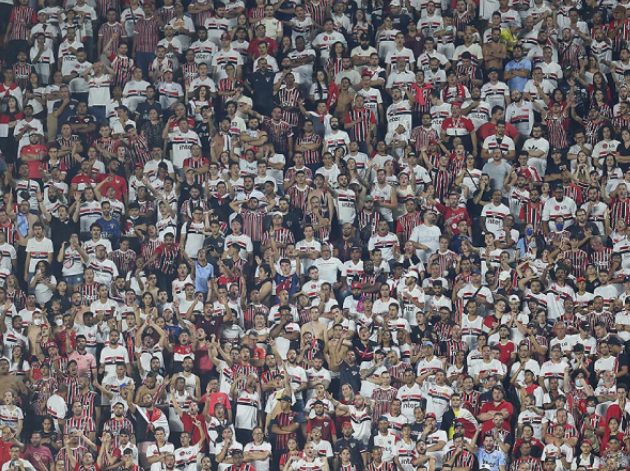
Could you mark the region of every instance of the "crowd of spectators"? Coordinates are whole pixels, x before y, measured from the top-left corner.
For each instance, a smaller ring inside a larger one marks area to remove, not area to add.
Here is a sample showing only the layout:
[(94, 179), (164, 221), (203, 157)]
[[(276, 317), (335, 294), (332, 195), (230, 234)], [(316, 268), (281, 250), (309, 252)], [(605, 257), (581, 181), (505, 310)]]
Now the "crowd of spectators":
[(0, 0), (0, 471), (630, 471), (630, 99), (630, 1), (624, 0), (211, 0)]

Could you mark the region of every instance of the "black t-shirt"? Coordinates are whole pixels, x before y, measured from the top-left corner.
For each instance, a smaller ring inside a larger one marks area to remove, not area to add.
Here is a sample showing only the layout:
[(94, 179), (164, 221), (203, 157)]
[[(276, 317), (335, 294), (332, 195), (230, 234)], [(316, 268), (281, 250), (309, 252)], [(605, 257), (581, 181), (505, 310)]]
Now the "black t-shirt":
[[(124, 226), (120, 229), (124, 234), (128, 234), (132, 232), (132, 228), (143, 225), (149, 226), (149, 220), (143, 216), (139, 216), (138, 218), (134, 220), (129, 217), (125, 221)], [(130, 248), (136, 252), (139, 252), (140, 248), (140, 239), (137, 237), (129, 237), (130, 244)]]
[[(59, 114), (58, 121), (60, 127), (64, 123), (68, 121), (71, 117), (76, 115), (76, 110), (79, 103), (78, 100), (70, 99), (68, 103), (65, 107), (60, 115)], [(55, 111), (62, 107), (62, 100), (54, 104), (53, 111)]]
[(560, 175), (564, 169), (570, 169), (570, 168), (566, 160), (563, 157), (558, 163), (554, 162), (553, 158), (549, 157), (546, 172), (546, 176), (557, 174), (558, 178), (548, 182), (553, 189), (554, 184), (561, 183)]
[(271, 278), (267, 278), (265, 279), (260, 281), (254, 285), (254, 289), (260, 292), (261, 288), (267, 283), (273, 283), (273, 279)]
[(412, 327), (411, 334), (411, 341), (416, 344), (421, 344), (423, 338), (428, 338), (433, 330), (430, 325), (425, 323), (424, 328), (425, 329), (421, 329), (418, 325)]
[(411, 424), (411, 438), (417, 442), (419, 438), (424, 430), (426, 424), (423, 422), (421, 423), (415, 422)]
[[(208, 248), (212, 247), (219, 255), (223, 255), (225, 240), (220, 234), (217, 238), (211, 235), (205, 238), (203, 245), (204, 248)], [(213, 256), (210, 251), (206, 251), (206, 255), (208, 262), (212, 264), (214, 269), (215, 276), (218, 276), (219, 270), (218, 263), (219, 259)]]
[(251, 74), (248, 80), (252, 89), (255, 91), (252, 98), (254, 107), (260, 107), (269, 108), (273, 106), (273, 97), (274, 99), (273, 87), (275, 75), (273, 72), (269, 71), (265, 73), (258, 71)]
[[(474, 191), (473, 198), (468, 202), (468, 206), (467, 208), (471, 217), (477, 217), (481, 215), (483, 209), (483, 205), (474, 203), (473, 199), (476, 198), (482, 191), (481, 189)], [(489, 185), (481, 195), (480, 202), (490, 202), (492, 197), (493, 190)]]
[(338, 250), (338, 258), (343, 262), (350, 260), (350, 256), (352, 247), (361, 247), (362, 245), (359, 239), (355, 237), (351, 237), (346, 240), (342, 238), (338, 239), (333, 243), (333, 247)]
[(58, 217), (52, 216), (49, 224), (51, 229), (51, 238), (55, 252), (59, 251), (63, 242), (67, 242), (70, 240), (70, 236), (74, 233), (79, 233), (79, 225), (69, 217), (63, 223)]
[(201, 142), (202, 152), (203, 155), (210, 155), (210, 141), (211, 137), (210, 132), (210, 127), (209, 123), (200, 122), (202, 123), (196, 124), (195, 131), (198, 135)]
[(194, 182), (189, 184), (187, 181), (183, 181), (180, 186), (180, 195), (178, 204), (181, 209), (181, 205), (187, 200), (190, 199), (190, 191), (191, 187), (196, 183)]
[[(95, 117), (91, 115), (86, 115), (82, 117), (76, 115), (68, 118), (68, 123), (74, 124), (87, 125), (94, 124), (96, 127), (97, 123)], [(92, 140), (94, 131), (91, 133), (75, 133), (80, 137), (82, 142), (85, 147), (90, 144)]]
[(588, 221), (585, 226), (580, 226), (575, 224), (568, 228), (568, 230), (572, 236), (576, 236), (580, 240), (584, 239), (585, 235), (585, 229), (589, 229), (592, 231), (592, 235), (599, 235), (599, 230), (596, 225)]
[(149, 441), (155, 441), (155, 437), (153, 432), (148, 427), (149, 423), (145, 419), (137, 408), (133, 414), (133, 418), (135, 418), (135, 428), (136, 442), (139, 443)]
[(291, 211), (286, 215), (283, 215), (283, 219), (282, 226), (292, 232), (296, 241), (300, 241), (304, 238), (303, 235), (300, 216), (302, 211), (297, 210)]
[[(54, 431), (46, 432), (41, 431), (40, 434), (42, 439), (46, 439), (46, 438), (50, 439), (51, 444), (52, 443), (57, 443), (57, 442), (61, 443), (61, 438), (60, 434)], [(56, 456), (57, 452), (58, 452), (52, 445), (46, 444), (42, 446), (46, 446), (51, 452), (53, 456)]]
[(392, 14), (392, 23), (393, 21), (394, 28), (398, 29), (404, 33), (405, 34), (407, 34), (408, 30), (408, 25), (411, 20), (409, 16), (405, 14), (400, 14), (402, 15), (394, 16)]
[(138, 105), (136, 109), (136, 113), (139, 117), (139, 121), (142, 123), (145, 121), (149, 121), (149, 113), (151, 109), (156, 109), (160, 118), (163, 114), (161, 104), (157, 101), (151, 104), (145, 101)]
[(358, 470), (363, 470), (363, 462), (361, 453), (365, 452), (366, 448), (363, 443), (356, 439), (352, 437), (346, 440), (342, 435), (342, 438), (338, 439), (334, 446), (334, 451), (335, 455), (340, 455), (342, 448), (349, 448), (351, 455), (351, 462), (356, 465)]
[(628, 379), (630, 376), (630, 358), (627, 354), (623, 353), (620, 353), (617, 357), (618, 366), (617, 367), (617, 371), (621, 371), (621, 367), (625, 366), (627, 367), (628, 375), (624, 378), (618, 378), (618, 383), (624, 383), (628, 384)]
[(354, 391), (360, 391), (361, 387), (361, 382), (360, 369), (358, 363), (353, 366), (349, 366), (346, 362), (343, 362), (339, 368), (340, 373), (339, 392), (341, 397), (341, 387), (345, 384), (350, 384)]
[(360, 363), (364, 361), (371, 361), (374, 357), (374, 353), (377, 347), (376, 343), (372, 341), (368, 341), (368, 342), (365, 346), (359, 337), (355, 336), (352, 341), (354, 351), (357, 357), (357, 362)]
[(226, 195), (220, 200), (214, 197), (209, 200), (209, 204), (210, 208), (214, 210), (215, 213), (221, 221), (226, 222), (228, 221), (230, 215), (233, 212), (229, 205), (232, 200), (232, 198)]

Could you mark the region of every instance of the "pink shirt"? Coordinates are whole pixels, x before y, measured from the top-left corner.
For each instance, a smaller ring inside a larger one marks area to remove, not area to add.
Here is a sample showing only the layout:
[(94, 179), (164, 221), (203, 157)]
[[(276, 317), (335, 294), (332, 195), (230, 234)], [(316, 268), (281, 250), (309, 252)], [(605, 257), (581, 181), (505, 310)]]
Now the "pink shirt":
[(91, 353), (81, 354), (75, 350), (68, 357), (68, 361), (74, 360), (77, 362), (78, 370), (78, 375), (80, 376), (84, 374), (91, 378), (91, 368), (97, 368), (95, 357)]

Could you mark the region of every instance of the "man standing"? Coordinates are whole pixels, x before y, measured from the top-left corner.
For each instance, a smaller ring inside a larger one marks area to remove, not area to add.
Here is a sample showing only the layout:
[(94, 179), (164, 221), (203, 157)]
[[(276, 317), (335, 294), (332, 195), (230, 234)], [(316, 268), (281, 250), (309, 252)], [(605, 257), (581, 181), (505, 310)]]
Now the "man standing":
[(282, 108), (278, 106), (274, 106), (271, 110), (270, 117), (263, 117), (254, 112), (254, 116), (258, 117), (261, 121), (263, 130), (266, 131), (270, 141), (274, 143), (275, 151), (289, 158), (293, 158), (294, 144), (294, 137), (291, 125), (282, 119)]
[(145, 77), (149, 77), (149, 67), (155, 58), (155, 53), (160, 37), (160, 31), (164, 26), (164, 22), (155, 15), (154, 4), (150, 1), (145, 1), (142, 6), (144, 15), (135, 20), (135, 33), (133, 37), (132, 57), (135, 59), (137, 66), (141, 68)]
[(260, 121), (264, 121), (262, 116), (270, 116), (272, 112), (273, 106), (274, 87), (275, 73), (269, 67), (267, 59), (261, 57), (258, 61), (258, 69), (251, 73), (246, 80), (245, 84), (252, 93), (253, 105), (253, 109), (251, 112), (254, 116), (258, 117)]
[(483, 447), (479, 448), (473, 444), (472, 449), (480, 463), (491, 471), (505, 471), (506, 466), (504, 453), (496, 446), (494, 436), (492, 432), (489, 432), (484, 438), (483, 443)]
[(445, 119), (442, 123), (441, 138), (448, 143), (452, 143), (452, 140), (456, 137), (460, 138), (466, 149), (472, 149), (472, 153), (476, 158), (477, 154), (477, 137), (474, 126), (471, 120), (463, 116), (462, 115), (462, 105), (460, 101), (456, 101), (451, 104), (451, 117)]
[(275, 466), (278, 466), (281, 457), (288, 449), (288, 439), (297, 439), (297, 431), (300, 426), (297, 413), (291, 410), (291, 397), (288, 395), (284, 395), (279, 399), (280, 411), (270, 422), (270, 430), (275, 436), (275, 442), (273, 445), (273, 458)]
[(427, 210), (424, 214), (423, 221), (425, 223), (414, 228), (409, 239), (413, 244), (418, 257), (425, 263), (427, 263), (430, 256), (433, 253), (439, 248), (439, 238), (441, 235), (441, 229), (435, 224), (437, 217), (433, 210)]
[(375, 131), (377, 123), (375, 113), (364, 106), (364, 95), (356, 94), (353, 107), (347, 114), (344, 123), (344, 127), (348, 132), (351, 139), (359, 143), (359, 148), (361, 152), (372, 154), (372, 146), (376, 137)]
[(30, 443), (26, 448), (23, 455), (24, 459), (33, 464), (36, 470), (37, 471), (47, 471), (54, 462), (54, 460), (50, 448), (42, 445), (42, 437), (40, 432), (36, 431), (31, 434)]

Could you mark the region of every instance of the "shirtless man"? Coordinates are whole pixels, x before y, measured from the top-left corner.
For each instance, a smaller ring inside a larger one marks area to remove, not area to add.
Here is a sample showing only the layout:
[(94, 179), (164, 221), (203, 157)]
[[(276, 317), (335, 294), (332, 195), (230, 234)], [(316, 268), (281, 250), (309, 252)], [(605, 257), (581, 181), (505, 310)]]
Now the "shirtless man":
[(18, 376), (9, 374), (9, 370), (10, 366), (9, 361), (5, 358), (0, 358), (0, 397), (4, 397), (6, 391), (13, 391), (14, 396), (23, 395), (28, 395), (29, 392), (21, 378)]
[(149, 373), (143, 382), (143, 383), (138, 389), (135, 398), (136, 403), (145, 394), (150, 394), (153, 396), (159, 392), (162, 384), (169, 384), (171, 378), (167, 375), (163, 380), (163, 382), (159, 382), (156, 377), (155, 373)]
[(340, 123), (343, 123), (347, 114), (351, 109), (355, 94), (350, 88), (351, 86), (350, 80), (347, 78), (343, 78), (340, 85), (339, 90), (339, 94), (337, 100), (337, 104), (334, 115), (336, 117), (339, 119)]
[(324, 342), (324, 344), (328, 344), (328, 325), (320, 321), (320, 313), (318, 307), (310, 307), (311, 323), (304, 324), (301, 328), (301, 336), (303, 336), (305, 332), (311, 332), (314, 338)]
[(339, 372), (339, 366), (345, 357), (349, 347), (347, 340), (344, 344), (344, 331), (342, 326), (338, 325), (332, 328), (332, 338), (325, 345), (324, 352), (328, 365), (330, 365), (330, 369), (331, 373), (335, 373)]

